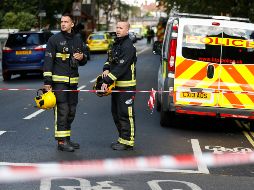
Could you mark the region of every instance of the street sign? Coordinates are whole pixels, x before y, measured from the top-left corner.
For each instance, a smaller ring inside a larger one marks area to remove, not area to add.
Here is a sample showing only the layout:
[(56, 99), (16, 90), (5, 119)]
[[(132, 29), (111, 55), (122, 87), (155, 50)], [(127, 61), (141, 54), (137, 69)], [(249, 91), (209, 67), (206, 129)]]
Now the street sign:
[(81, 2), (74, 2), (72, 8), (73, 16), (81, 16)]
[(41, 17), (46, 17), (46, 12), (44, 11), (40, 11), (42, 12), (39, 12), (38, 16)]

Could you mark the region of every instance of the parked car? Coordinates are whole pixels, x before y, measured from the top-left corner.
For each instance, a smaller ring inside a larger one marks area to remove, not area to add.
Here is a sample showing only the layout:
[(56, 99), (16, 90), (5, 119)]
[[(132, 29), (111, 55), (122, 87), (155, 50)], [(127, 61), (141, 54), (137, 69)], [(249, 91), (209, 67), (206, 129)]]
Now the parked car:
[(95, 32), (97, 33), (93, 33), (88, 36), (87, 41), (88, 46), (92, 52), (95, 51), (107, 51), (112, 44), (113, 42), (113, 40), (108, 33), (104, 32)]
[(156, 93), (157, 110), (160, 110), (160, 124), (163, 126), (172, 125), (177, 118), (177, 115), (184, 114), (204, 116), (208, 116), (216, 118), (232, 118), (245, 119), (250, 121), (250, 128), (254, 131), (254, 89), (253, 85), (254, 71), (254, 24), (250, 23), (248, 19), (240, 18), (206, 15), (184, 14), (178, 13), (168, 19), (161, 52), (158, 50), (159, 46), (153, 50), (161, 54), (161, 60), (158, 75), (158, 93)]
[(35, 72), (43, 73), (43, 68), (46, 46), (49, 37), (54, 34), (50, 32), (19, 32), (17, 33), (13, 33), (9, 34), (8, 38), (5, 45), (2, 50), (2, 75), (4, 80), (10, 80), (12, 75), (17, 74), (23, 74)]
[(117, 37), (116, 32), (114, 31), (106, 31), (106, 33), (108, 33), (113, 40)]

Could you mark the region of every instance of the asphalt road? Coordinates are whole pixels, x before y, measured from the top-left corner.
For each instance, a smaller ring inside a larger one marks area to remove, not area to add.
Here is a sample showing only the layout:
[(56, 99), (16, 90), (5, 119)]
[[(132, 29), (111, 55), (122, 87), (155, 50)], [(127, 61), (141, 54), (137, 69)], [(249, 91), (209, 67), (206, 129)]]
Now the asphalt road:
[[(242, 122), (231, 120), (209, 118), (199, 118), (181, 117), (176, 126), (165, 128), (159, 126), (159, 113), (155, 111), (152, 114), (147, 105), (150, 93), (137, 93), (135, 105), (136, 115), (136, 145), (134, 151), (112, 151), (109, 144), (117, 139), (117, 133), (110, 112), (110, 97), (97, 97), (94, 93), (80, 92), (77, 113), (72, 129), (72, 138), (81, 144), (81, 149), (71, 153), (61, 152), (57, 150), (54, 138), (53, 110), (40, 112), (36, 107), (33, 99), (36, 95), (36, 91), (0, 91), (0, 151), (0, 168), (12, 165), (34, 165), (40, 163), (88, 160), (114, 158), (134, 158), (138, 156), (149, 156), (195, 154), (211, 153), (218, 154), (225, 152), (232, 153), (240, 152), (244, 154), (253, 151), (254, 142), (252, 133), (246, 129), (246, 124)], [(210, 167), (197, 163), (196, 168), (180, 168), (168, 169), (155, 168), (127, 174), (123, 172), (116, 175), (103, 175), (96, 177), (88, 176), (48, 178), (32, 181), (9, 183), (0, 182), (0, 190), (58, 190), (62, 189), (69, 190), (79, 189), (84, 190), (98, 190), (102, 189), (127, 190), (201, 190), (224, 190), (228, 189), (235, 190), (243, 189), (252, 190), (254, 185), (254, 165), (241, 165), (221, 167)], [(136, 44), (138, 51), (137, 76), (138, 83), (137, 90), (150, 90), (157, 87), (157, 73), (159, 65), (159, 56), (153, 55), (151, 51), (151, 46), (147, 46), (145, 41), (140, 41)], [(91, 89), (97, 75), (101, 73), (103, 64), (106, 59), (106, 54), (92, 54), (91, 59), (86, 66), (80, 68), (80, 89)], [(37, 75), (30, 75), (22, 78), (18, 76), (7, 82), (0, 81), (0, 86), (7, 88), (26, 88), (37, 89), (43, 86), (42, 79)]]

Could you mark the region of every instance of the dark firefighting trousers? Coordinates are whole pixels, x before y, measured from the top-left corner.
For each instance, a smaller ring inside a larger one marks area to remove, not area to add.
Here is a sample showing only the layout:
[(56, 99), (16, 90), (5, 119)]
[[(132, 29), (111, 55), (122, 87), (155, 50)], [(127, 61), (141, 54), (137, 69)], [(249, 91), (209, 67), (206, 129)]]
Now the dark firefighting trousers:
[(58, 84), (58, 83), (52, 85), (56, 98), (56, 106), (54, 112), (55, 112), (54, 117), (55, 115), (55, 139), (58, 140), (70, 139), (71, 133), (71, 124), (73, 121), (75, 117), (76, 109), (78, 101), (78, 92), (64, 91), (61, 90), (77, 90), (77, 86), (72, 86), (68, 84)]
[(111, 110), (114, 122), (118, 130), (119, 135), (118, 142), (126, 145), (133, 146), (134, 146), (135, 130), (135, 118), (134, 105), (135, 93), (124, 92), (122, 93), (113, 93), (111, 94), (112, 98), (112, 103)]

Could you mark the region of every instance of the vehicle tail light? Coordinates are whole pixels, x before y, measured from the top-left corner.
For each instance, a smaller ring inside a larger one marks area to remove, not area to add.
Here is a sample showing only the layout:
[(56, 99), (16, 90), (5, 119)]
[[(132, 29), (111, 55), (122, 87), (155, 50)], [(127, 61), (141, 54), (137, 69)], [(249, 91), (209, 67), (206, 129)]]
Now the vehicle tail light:
[(171, 39), (169, 44), (168, 59), (168, 71), (175, 71), (175, 65), (176, 53), (177, 43), (177, 39)]
[(213, 22), (212, 25), (215, 26), (220, 26), (220, 23), (218, 22)]
[(9, 53), (15, 51), (10, 48), (8, 47), (3, 47), (3, 50), (1, 50), (5, 53)]
[(46, 49), (47, 48), (41, 45), (34, 48), (35, 51), (45, 51)]

